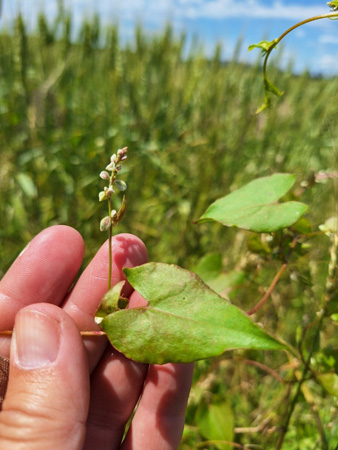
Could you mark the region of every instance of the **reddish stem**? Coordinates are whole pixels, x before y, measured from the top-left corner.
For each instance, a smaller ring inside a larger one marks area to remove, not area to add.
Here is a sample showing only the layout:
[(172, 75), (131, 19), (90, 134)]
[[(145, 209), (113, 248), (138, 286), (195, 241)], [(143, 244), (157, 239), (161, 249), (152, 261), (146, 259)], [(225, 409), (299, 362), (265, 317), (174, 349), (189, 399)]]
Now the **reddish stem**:
[(251, 315), (258, 311), (266, 302), (274, 289), (280, 278), (283, 273), (287, 267), (287, 263), (284, 263), (281, 267), (278, 272), (275, 276), (270, 286), (265, 294), (258, 304), (248, 312), (247, 311), (247, 315)]

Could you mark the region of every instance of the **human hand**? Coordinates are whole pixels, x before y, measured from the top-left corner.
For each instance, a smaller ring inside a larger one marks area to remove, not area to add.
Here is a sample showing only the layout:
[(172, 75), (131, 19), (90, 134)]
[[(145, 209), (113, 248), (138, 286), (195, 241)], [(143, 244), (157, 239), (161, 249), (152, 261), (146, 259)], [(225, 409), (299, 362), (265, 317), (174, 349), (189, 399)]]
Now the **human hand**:
[[(93, 317), (107, 286), (108, 264), (108, 244), (104, 244), (69, 292), (69, 290), (82, 263), (84, 248), (82, 237), (73, 229), (65, 226), (55, 226), (45, 230), (35, 237), (20, 255), (0, 282), (0, 330), (12, 329), (15, 324), (12, 340), (0, 336), (0, 355), (10, 358), (10, 373), (7, 392), (0, 415), (0, 448), (11, 450), (22, 449), (59, 449), (75, 450), (82, 449), (128, 449), (166, 450), (178, 448), (183, 428), (186, 404), (190, 388), (193, 368), (191, 364), (146, 365), (130, 361), (107, 343), (106, 337), (81, 337), (78, 330), (98, 330)], [(112, 279), (113, 285), (123, 278), (122, 268), (143, 264), (147, 259), (147, 252), (142, 242), (133, 235), (123, 234), (113, 237), (113, 258)], [(144, 299), (128, 285), (123, 293), (130, 297), (130, 307), (144, 304)], [(125, 440), (121, 443), (126, 425), (138, 401), (138, 406)]]

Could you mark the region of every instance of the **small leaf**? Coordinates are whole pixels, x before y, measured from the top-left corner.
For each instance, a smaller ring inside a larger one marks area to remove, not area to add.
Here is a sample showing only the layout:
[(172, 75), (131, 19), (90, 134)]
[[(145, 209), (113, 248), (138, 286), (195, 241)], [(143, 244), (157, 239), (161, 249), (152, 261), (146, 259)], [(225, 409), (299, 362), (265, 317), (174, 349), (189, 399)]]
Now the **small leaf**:
[(334, 11), (338, 11), (338, 0), (332, 0), (334, 1), (327, 2), (327, 5)]
[(267, 55), (266, 54), (272, 47), (277, 48), (276, 42), (277, 43), (278, 43), (278, 39), (274, 39), (273, 41), (262, 41), (257, 44), (253, 44), (248, 47), (248, 50), (251, 51), (256, 48), (262, 49), (261, 50), (263, 55)]
[(279, 97), (283, 95), (283, 92), (278, 89), (271, 81), (266, 78), (264, 80), (265, 91), (266, 91), (270, 92)]
[(219, 449), (224, 450), (231, 450), (232, 447), (223, 443), (219, 443), (216, 441), (225, 441), (232, 442), (234, 438), (234, 416), (231, 407), (228, 402), (217, 403), (213, 403), (209, 405), (202, 404), (198, 409), (196, 415), (196, 423), (202, 436), (209, 441), (214, 441), (213, 445)]
[(287, 347), (251, 321), (249, 317), (235, 306), (231, 305), (213, 291), (195, 274), (177, 266), (160, 263), (150, 263), (130, 269), (125, 267), (124, 272), (132, 286), (149, 302), (149, 306), (122, 310), (106, 316), (100, 325), (107, 334), (112, 345), (128, 357), (136, 361), (161, 364), (169, 362), (189, 362), (222, 354), (225, 350), (239, 348), (266, 349), (282, 349)]
[(115, 180), (114, 183), (119, 190), (123, 192), (124, 191), (127, 189), (127, 184), (122, 180)]
[[(119, 304), (122, 289), (125, 283), (125, 280), (119, 282), (111, 289), (104, 295), (98, 308), (95, 315), (95, 321), (99, 324), (104, 317), (120, 309)], [(97, 318), (101, 320), (96, 320)]]
[(308, 207), (304, 204), (296, 201), (281, 203), (276, 203), (293, 185), (295, 177), (289, 174), (274, 174), (274, 175), (257, 179), (224, 197), (217, 200), (210, 206), (197, 222), (215, 221), (221, 223), (226, 226), (236, 226), (247, 230), (259, 232), (271, 232), (293, 225), (306, 211)]
[(328, 373), (324, 374), (321, 374), (316, 376), (317, 379), (322, 386), (329, 394), (333, 396), (338, 397), (338, 375), (334, 373)]

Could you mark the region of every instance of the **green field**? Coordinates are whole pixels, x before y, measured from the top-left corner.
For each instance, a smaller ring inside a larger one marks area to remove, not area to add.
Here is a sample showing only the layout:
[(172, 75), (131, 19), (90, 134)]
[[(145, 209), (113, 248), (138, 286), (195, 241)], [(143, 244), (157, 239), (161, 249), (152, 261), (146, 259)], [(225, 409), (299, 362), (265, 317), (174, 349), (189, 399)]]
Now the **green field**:
[[(126, 46), (120, 45), (118, 27), (103, 29), (97, 19), (84, 23), (76, 40), (71, 41), (71, 17), (61, 16), (51, 25), (40, 15), (37, 30), (28, 35), (22, 18), (18, 17), (12, 29), (0, 33), (0, 248), (2, 276), (26, 243), (44, 227), (61, 223), (75, 227), (86, 240), (86, 264), (107, 236), (99, 231), (99, 220), (105, 213), (105, 207), (96, 200), (102, 185), (99, 174), (111, 154), (121, 147), (128, 146), (128, 160), (122, 171), (128, 186), (128, 209), (118, 231), (134, 233), (144, 240), (149, 250), (150, 260), (175, 263), (191, 270), (206, 253), (222, 252), (225, 273), (239, 268), (251, 274), (231, 294), (231, 301), (246, 311), (256, 304), (278, 270), (279, 262), (247, 246), (253, 239), (250, 233), (222, 227), (213, 223), (193, 224), (211, 202), (255, 178), (279, 172), (294, 173), (297, 179), (293, 196), (309, 205), (308, 219), (316, 232), (325, 220), (337, 212), (336, 189), (338, 146), (338, 77), (330, 79), (312, 78), (306, 73), (300, 76), (278, 70), (273, 62), (268, 75), (285, 93), (271, 109), (259, 115), (254, 114), (264, 96), (260, 63), (250, 67), (237, 62), (238, 49), (227, 64), (220, 60), (220, 47), (215, 48), (214, 57), (207, 59), (198, 43), (193, 43), (185, 57), (185, 36), (176, 37), (169, 26), (162, 34), (148, 38), (140, 26), (135, 29), (135, 40)], [(231, 449), (228, 444), (202, 443), (211, 439), (205, 429), (227, 429), (229, 439), (248, 448), (275, 449), (279, 427), (300, 369), (282, 353), (242, 351), (228, 353), (223, 357), (198, 363), (188, 409), (182, 449)], [(301, 333), (315, 319), (325, 287), (329, 257), (329, 238), (319, 235), (300, 258), (292, 260), (270, 300), (255, 319), (292, 344), (296, 344), (296, 332)], [(338, 404), (335, 396), (330, 396), (310, 378), (305, 384), (291, 420), (283, 449), (336, 449), (338, 444)], [(321, 331), (319, 348), (330, 348), (338, 353), (337, 326), (331, 320)], [(317, 183), (319, 171), (330, 172), (327, 183)], [(214, 418), (206, 417), (204, 408), (214, 404)], [(266, 370), (266, 366), (277, 372), (284, 382)], [(316, 356), (325, 357), (324, 350)]]

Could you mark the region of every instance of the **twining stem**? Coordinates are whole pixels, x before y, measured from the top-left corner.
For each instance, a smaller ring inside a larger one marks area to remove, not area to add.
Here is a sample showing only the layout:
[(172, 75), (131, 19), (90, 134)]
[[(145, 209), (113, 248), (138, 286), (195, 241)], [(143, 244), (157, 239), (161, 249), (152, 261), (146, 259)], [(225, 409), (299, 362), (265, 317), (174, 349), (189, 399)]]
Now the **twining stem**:
[(245, 364), (254, 366), (262, 370), (263, 371), (268, 373), (278, 380), (279, 382), (284, 383), (285, 383), (285, 380), (274, 370), (264, 364), (261, 363), (257, 361), (246, 359), (242, 359), (239, 357), (234, 357), (234, 359)]
[(275, 276), (271, 284), (261, 300), (259, 301), (257, 305), (248, 312), (247, 311), (247, 315), (251, 315), (258, 311), (266, 302), (275, 288), (284, 271), (286, 270), (287, 266), (287, 261), (291, 255), (296, 245), (298, 240), (298, 236), (295, 236), (292, 243), (291, 242), (290, 248), (288, 254), (285, 258), (285, 261)]
[(267, 51), (265, 57), (264, 61), (263, 68), (264, 79), (267, 79), (267, 63), (269, 56), (271, 52), (281, 41), (281, 40), (291, 32), (299, 27), (311, 22), (327, 18), (338, 18), (338, 13), (336, 12), (332, 12), (326, 14), (314, 16), (315, 17), (308, 18), (294, 25), (285, 31), (282, 35), (275, 39)]
[(258, 311), (266, 302), (270, 296), (286, 268), (287, 268), (287, 264), (285, 263), (284, 263), (279, 270), (275, 276), (271, 284), (265, 294), (255, 307), (253, 307), (248, 313), (247, 311), (247, 315), (251, 315)]

